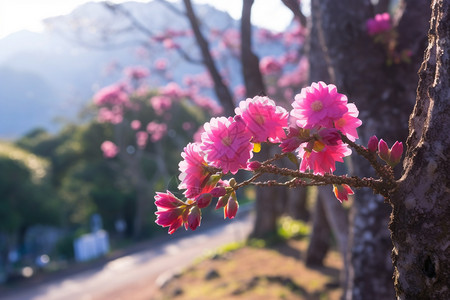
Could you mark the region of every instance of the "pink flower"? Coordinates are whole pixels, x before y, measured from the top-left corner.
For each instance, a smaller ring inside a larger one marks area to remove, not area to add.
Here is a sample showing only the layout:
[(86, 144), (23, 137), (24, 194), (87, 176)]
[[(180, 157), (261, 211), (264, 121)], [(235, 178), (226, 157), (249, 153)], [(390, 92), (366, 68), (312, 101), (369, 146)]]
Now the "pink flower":
[(288, 123), (288, 114), (286, 110), (280, 106), (276, 106), (274, 101), (267, 97), (257, 96), (253, 98), (247, 98), (246, 100), (239, 103), (239, 107), (235, 109), (236, 114), (241, 116), (247, 126), (247, 128), (253, 136), (252, 141), (256, 143), (265, 142), (269, 139), (269, 141), (277, 143), (285, 136), (284, 127), (287, 127)]
[(319, 136), (319, 140), (325, 144), (326, 145), (331, 145), (333, 146), (339, 144), (340, 140), (341, 142), (341, 137), (339, 134), (337, 129), (333, 128), (324, 128), (320, 130), (319, 130), (318, 134)]
[(341, 203), (344, 201), (348, 201), (348, 195), (353, 195), (354, 193), (352, 189), (346, 184), (341, 184), (343, 185), (333, 185), (333, 191), (336, 197)]
[(168, 64), (167, 59), (163, 58), (160, 58), (155, 61), (154, 65), (157, 70), (162, 71), (166, 70)]
[(178, 187), (180, 189), (187, 189), (184, 193), (187, 198), (193, 198), (197, 196), (203, 192), (209, 192), (209, 186), (205, 189), (206, 184), (210, 178), (211, 174), (206, 168), (207, 164), (204, 159), (204, 155), (200, 148), (200, 144), (196, 143), (190, 143), (184, 148), (184, 152), (180, 153), (183, 159), (179, 164), (179, 170), (180, 172), (179, 179), (181, 182)]
[(246, 93), (246, 89), (244, 85), (239, 85), (235, 87), (234, 92), (235, 98), (239, 99), (244, 98)]
[(166, 111), (171, 108), (172, 104), (172, 101), (170, 97), (162, 95), (158, 95), (151, 98), (150, 99), (150, 103), (153, 109), (157, 115), (161, 115)]
[(138, 131), (136, 134), (136, 142), (139, 148), (141, 149), (145, 148), (145, 147), (147, 143), (148, 137), (148, 133), (145, 131)]
[(104, 141), (101, 145), (101, 149), (105, 158), (112, 158), (116, 156), (119, 152), (119, 149), (113, 142), (109, 141)]
[(93, 98), (94, 102), (97, 106), (101, 106), (110, 105), (112, 106), (117, 105), (125, 105), (129, 103), (129, 99), (127, 94), (123, 90), (123, 86), (119, 85), (112, 85), (103, 88), (96, 93)]
[(199, 95), (195, 95), (191, 97), (195, 104), (196, 104), (200, 107), (208, 111), (213, 115), (218, 115), (222, 113), (223, 112), (223, 108), (216, 101), (211, 98), (204, 96)]
[(167, 49), (177, 49), (180, 47), (176, 42), (175, 43), (173, 39), (169, 38), (165, 38), (163, 41), (163, 46)]
[(278, 62), (276, 58), (271, 56), (266, 56), (261, 59), (260, 64), (260, 69), (262, 74), (265, 75), (275, 74), (279, 73), (282, 69), (282, 65)]
[(155, 204), (158, 210), (154, 213), (157, 215), (156, 223), (163, 227), (169, 227), (169, 234), (171, 234), (184, 224), (188, 222), (188, 218), (189, 210), (188, 206), (182, 201), (177, 198), (171, 193), (168, 190), (167, 193), (161, 193), (157, 192), (155, 197)]
[(347, 146), (341, 142), (335, 146), (331, 145), (326, 145), (319, 141), (315, 141), (311, 149), (307, 149), (306, 147), (298, 147), (298, 155), (302, 160), (300, 166), (300, 171), (304, 172), (307, 170), (311, 170), (314, 174), (318, 174), (322, 175), (326, 173), (330, 173), (334, 172), (336, 168), (335, 165), (336, 162), (343, 162), (343, 157), (347, 156), (351, 154), (351, 150)]
[(377, 14), (374, 18), (367, 20), (366, 25), (367, 30), (368, 34), (372, 36), (383, 32), (389, 31), (392, 27), (389, 13), (385, 13), (381, 14)]
[(233, 175), (241, 168), (245, 168), (249, 159), (252, 157), (252, 152), (253, 146), (250, 142), (251, 137), (251, 133), (247, 130), (244, 122), (240, 116), (236, 116), (234, 119), (230, 117), (228, 119), (224, 117), (213, 118), (204, 125), (205, 132), (201, 135), (202, 143), (200, 148), (206, 155), (206, 160), (214, 166), (222, 169), (223, 173), (231, 172)]
[(323, 82), (317, 82), (319, 83), (314, 83), (309, 87), (303, 88), (300, 94), (295, 95), (295, 100), (292, 104), (294, 109), (290, 112), (292, 116), (297, 119), (296, 124), (300, 127), (309, 129), (318, 126), (330, 128), (333, 127), (333, 123), (343, 117), (344, 114), (348, 111), (347, 104), (347, 97), (344, 95), (337, 92), (336, 86), (332, 85), (328, 85)]
[(154, 142), (156, 142), (160, 140), (166, 134), (167, 130), (167, 125), (165, 124), (161, 124), (153, 121), (149, 123), (148, 124), (146, 130), (151, 136), (151, 140)]
[(129, 67), (124, 70), (125, 75), (129, 78), (135, 80), (139, 80), (148, 77), (150, 74), (149, 70), (147, 68), (140, 66), (137, 66), (133, 67)]
[(141, 126), (141, 122), (138, 120), (133, 120), (130, 125), (133, 130), (138, 130)]
[(160, 93), (165, 96), (177, 99), (185, 96), (185, 94), (179, 85), (175, 82), (169, 82), (167, 85), (159, 89)]
[(106, 107), (102, 107), (99, 109), (98, 116), (97, 118), (100, 123), (107, 123), (118, 124), (122, 122), (123, 120), (123, 108), (119, 106), (115, 106), (111, 109), (110, 109)]
[(333, 124), (335, 124), (335, 128), (339, 130), (351, 140), (351, 141), (355, 141), (358, 137), (358, 135), (356, 129), (358, 127), (362, 124), (361, 120), (357, 118), (359, 113), (358, 109), (357, 109), (355, 104), (351, 103), (347, 104), (348, 111), (339, 119)]
[(309, 130), (305, 130), (296, 126), (290, 126), (289, 129), (287, 137), (281, 141), (280, 147), (284, 153), (288, 152), (292, 152), (296, 150), (301, 144), (311, 139), (310, 135), (309, 134)]

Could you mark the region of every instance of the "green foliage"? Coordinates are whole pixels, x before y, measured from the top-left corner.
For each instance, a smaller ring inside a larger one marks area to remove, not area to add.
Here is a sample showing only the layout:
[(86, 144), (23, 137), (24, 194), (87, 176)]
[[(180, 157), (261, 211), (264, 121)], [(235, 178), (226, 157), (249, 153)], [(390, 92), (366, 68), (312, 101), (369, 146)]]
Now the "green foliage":
[(14, 233), (33, 224), (59, 224), (59, 218), (58, 211), (60, 206), (49, 184), (48, 175), (48, 162), (41, 158), (11, 144), (0, 143), (0, 177), (0, 231)]
[(296, 220), (291, 218), (292, 217), (285, 216), (278, 219), (278, 235), (282, 238), (286, 240), (294, 238), (299, 239), (297, 238), (302, 238), (308, 236), (310, 233), (311, 228), (304, 222), (300, 220)]

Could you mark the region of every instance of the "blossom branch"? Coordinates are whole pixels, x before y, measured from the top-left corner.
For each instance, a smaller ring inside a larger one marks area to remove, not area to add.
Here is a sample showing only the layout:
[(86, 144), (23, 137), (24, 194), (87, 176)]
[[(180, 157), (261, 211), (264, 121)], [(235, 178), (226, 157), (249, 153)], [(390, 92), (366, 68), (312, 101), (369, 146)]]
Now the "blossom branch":
[(350, 140), (343, 134), (340, 132), (338, 133), (341, 135), (342, 141), (352, 147), (357, 153), (365, 158), (371, 165), (379, 176), (385, 181), (389, 182), (390, 184), (395, 183), (394, 175), (392, 168), (386, 165), (382, 165), (378, 162), (376, 157), (374, 153)]

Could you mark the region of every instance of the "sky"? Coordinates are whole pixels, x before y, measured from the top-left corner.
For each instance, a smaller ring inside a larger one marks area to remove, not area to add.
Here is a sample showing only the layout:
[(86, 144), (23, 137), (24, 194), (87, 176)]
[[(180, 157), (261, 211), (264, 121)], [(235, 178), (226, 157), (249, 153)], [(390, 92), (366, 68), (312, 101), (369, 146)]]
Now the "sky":
[[(0, 0), (0, 39), (12, 33), (22, 30), (28, 30), (38, 32), (43, 30), (42, 20), (46, 18), (70, 13), (73, 9), (82, 4), (91, 1), (81, 0)], [(252, 24), (276, 31), (282, 31), (290, 22), (292, 18), (291, 12), (284, 6), (280, 0), (255, 0), (254, 6), (252, 12)], [(233, 18), (239, 19), (241, 14), (242, 0), (193, 0), (194, 3), (208, 3), (218, 8), (218, 9), (227, 11)], [(114, 0), (109, 2), (116, 3), (127, 2), (122, 0)], [(133, 0), (137, 2), (147, 2), (150, 0)], [(98, 2), (98, 0), (93, 1)]]

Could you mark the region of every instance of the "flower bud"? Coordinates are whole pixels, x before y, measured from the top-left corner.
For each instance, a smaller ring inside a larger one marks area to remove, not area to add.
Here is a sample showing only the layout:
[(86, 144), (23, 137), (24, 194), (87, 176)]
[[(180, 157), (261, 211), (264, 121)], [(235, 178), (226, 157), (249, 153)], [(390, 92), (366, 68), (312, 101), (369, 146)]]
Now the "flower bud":
[(220, 197), (226, 194), (226, 188), (222, 186), (218, 187), (216, 187), (210, 191), (210, 193), (212, 196), (213, 197)]
[(393, 167), (399, 163), (402, 157), (403, 151), (403, 146), (401, 141), (400, 144), (397, 140), (392, 147), (390, 151), (390, 160), (389, 164)]
[(247, 164), (247, 169), (251, 171), (255, 171), (261, 167), (261, 163), (257, 161), (252, 161)]
[(229, 181), (229, 185), (230, 187), (234, 187), (236, 185), (236, 181), (235, 178), (231, 178)]
[(378, 154), (381, 159), (387, 162), (389, 161), (390, 152), (387, 143), (382, 139), (380, 139), (378, 145)]
[(224, 209), (224, 218), (227, 218), (231, 219), (235, 217), (238, 210), (239, 205), (237, 200), (235, 192), (234, 191), (229, 199), (227, 204)]
[(228, 200), (230, 196), (230, 194), (227, 194), (223, 196), (219, 198), (219, 199), (216, 205), (215, 209), (218, 209), (226, 206), (228, 202)]
[(192, 230), (194, 230), (200, 225), (201, 221), (201, 211), (199, 207), (195, 206), (193, 206), (190, 210), (188, 215), (187, 218), (187, 223), (188, 227)]
[(200, 208), (204, 208), (208, 206), (211, 202), (212, 198), (212, 194), (210, 193), (202, 193), (204, 194), (200, 194), (196, 199), (197, 206)]
[(336, 197), (341, 203), (344, 201), (348, 201), (348, 195), (353, 195), (354, 193), (352, 189), (347, 185), (345, 184), (341, 184), (343, 185), (333, 185), (333, 191)]
[(377, 150), (378, 143), (378, 139), (375, 135), (371, 137), (368, 142), (368, 150), (373, 153), (375, 153)]

